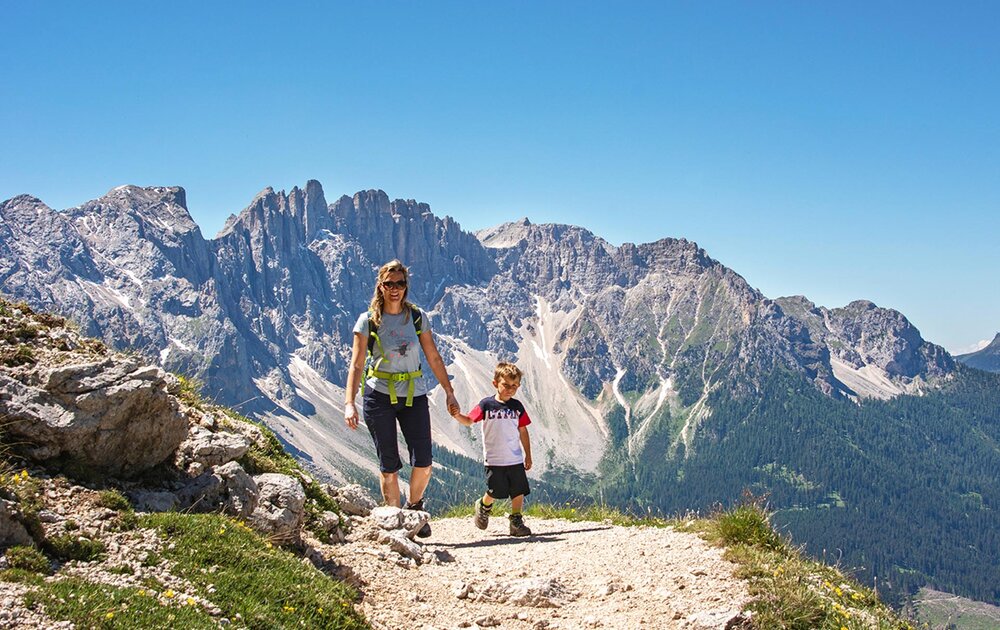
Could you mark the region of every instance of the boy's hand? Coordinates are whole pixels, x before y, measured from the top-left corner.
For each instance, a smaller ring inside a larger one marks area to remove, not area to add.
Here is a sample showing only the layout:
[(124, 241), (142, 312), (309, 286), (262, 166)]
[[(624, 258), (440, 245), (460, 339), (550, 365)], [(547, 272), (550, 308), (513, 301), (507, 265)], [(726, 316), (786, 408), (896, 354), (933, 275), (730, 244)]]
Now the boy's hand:
[(532, 466), (532, 459), (530, 453), (529, 453), (525, 455), (524, 462), (524, 467), (526, 471), (530, 470)]

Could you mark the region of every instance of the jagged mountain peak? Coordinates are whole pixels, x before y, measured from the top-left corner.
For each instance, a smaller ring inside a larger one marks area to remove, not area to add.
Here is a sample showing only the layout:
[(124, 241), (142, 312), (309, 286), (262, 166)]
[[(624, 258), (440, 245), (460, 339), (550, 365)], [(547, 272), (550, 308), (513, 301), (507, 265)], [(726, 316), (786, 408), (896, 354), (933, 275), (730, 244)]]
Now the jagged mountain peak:
[(40, 204), (47, 207), (41, 199), (29, 194), (19, 194), (0, 203), (0, 207), (12, 207), (26, 205), (38, 205)]
[(114, 187), (99, 199), (124, 199), (142, 202), (146, 204), (160, 202), (174, 204), (187, 210), (186, 197), (186, 192), (184, 188), (179, 186), (160, 186), (144, 187), (128, 184)]
[(834, 375), (849, 388), (848, 394), (863, 398), (888, 398), (904, 393), (916, 393), (923, 390), (928, 380), (944, 377), (954, 371), (954, 362), (944, 349), (923, 339), (918, 329), (900, 312), (894, 309), (881, 307), (869, 300), (855, 300), (843, 307), (832, 309), (814, 304), (802, 296), (781, 297), (775, 301), (787, 315), (801, 322), (807, 329), (811, 339), (828, 347)]
[(526, 218), (517, 221), (504, 223), (496, 226), (477, 231), (475, 235), (484, 246), (493, 249), (502, 249), (521, 246), (542, 247), (558, 246), (563, 247), (598, 247), (611, 255), (618, 249), (586, 228), (569, 224), (553, 223), (532, 223)]
[(318, 181), (310, 179), (302, 189), (295, 185), (290, 191), (276, 192), (273, 187), (267, 186), (255, 196), (248, 206), (235, 217), (230, 217), (215, 239), (220, 239), (234, 231), (253, 232), (280, 230), (289, 234), (295, 234), (300, 241), (307, 241), (314, 237), (317, 232), (330, 226), (329, 211), (322, 186)]
[(128, 235), (144, 239), (147, 235), (166, 242), (187, 238), (202, 242), (200, 230), (187, 208), (185, 189), (179, 186), (167, 187), (160, 186), (146, 187), (124, 185), (113, 188), (101, 197), (62, 211), (84, 235), (100, 234), (102, 238), (119, 240)]

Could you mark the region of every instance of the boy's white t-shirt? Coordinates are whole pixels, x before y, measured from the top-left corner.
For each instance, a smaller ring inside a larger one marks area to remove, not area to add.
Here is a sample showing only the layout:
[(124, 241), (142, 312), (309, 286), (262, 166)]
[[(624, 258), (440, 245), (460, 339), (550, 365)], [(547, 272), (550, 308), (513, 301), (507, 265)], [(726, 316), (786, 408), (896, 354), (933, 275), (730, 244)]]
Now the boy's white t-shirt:
[(483, 438), (484, 458), (486, 466), (506, 466), (524, 463), (524, 455), (520, 440), (520, 427), (527, 426), (531, 421), (524, 407), (518, 400), (512, 398), (504, 402), (498, 401), (494, 395), (480, 401), (467, 415), (474, 421), (481, 424)]

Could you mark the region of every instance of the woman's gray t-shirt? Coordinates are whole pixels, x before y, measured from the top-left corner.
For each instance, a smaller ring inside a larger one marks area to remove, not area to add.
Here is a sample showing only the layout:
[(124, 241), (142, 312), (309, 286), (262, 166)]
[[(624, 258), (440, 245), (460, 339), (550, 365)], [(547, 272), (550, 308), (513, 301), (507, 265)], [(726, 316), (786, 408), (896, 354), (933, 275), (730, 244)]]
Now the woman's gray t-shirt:
[[(383, 313), (381, 322), (377, 330), (378, 336), (385, 354), (384, 360), (378, 366), (379, 371), (398, 373), (415, 371), (422, 368), (421, 349), (410, 311), (407, 307), (402, 314), (394, 314)], [(353, 331), (367, 337), (369, 333), (368, 327), (370, 314), (366, 311), (360, 315)], [(366, 387), (388, 395), (389, 391), (386, 381), (373, 377), (366, 381)], [(414, 397), (428, 393), (425, 376), (414, 379)], [(406, 381), (396, 382), (396, 394), (401, 398), (405, 398), (408, 386)], [(432, 330), (428, 316), (421, 311), (421, 332), (427, 332)], [(373, 364), (382, 356), (377, 342), (372, 348)]]

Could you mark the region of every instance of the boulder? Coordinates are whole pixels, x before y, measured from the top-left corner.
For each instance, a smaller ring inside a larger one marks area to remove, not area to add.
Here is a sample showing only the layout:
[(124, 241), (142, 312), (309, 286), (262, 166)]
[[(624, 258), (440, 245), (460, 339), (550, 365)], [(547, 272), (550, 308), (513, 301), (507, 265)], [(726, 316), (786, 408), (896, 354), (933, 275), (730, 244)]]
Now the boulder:
[(248, 523), (256, 530), (264, 534), (276, 542), (285, 543), (298, 542), (305, 515), (305, 492), (300, 481), (287, 475), (271, 473), (254, 476), (254, 481), (258, 488), (258, 501), (257, 506), (248, 519)]
[(318, 520), (318, 525), (321, 530), (330, 536), (330, 541), (340, 543), (345, 542), (346, 536), (343, 525), (346, 524), (346, 519), (342, 518), (339, 514), (329, 511), (324, 511), (320, 516)]
[(430, 519), (430, 513), (420, 510), (409, 510), (405, 509), (401, 511), (401, 525), (408, 538), (412, 539), (417, 533)]
[(419, 564), (422, 560), (423, 554), (423, 548), (409, 538), (401, 530), (395, 530), (384, 533), (384, 542), (395, 552), (404, 557), (412, 559)]
[(9, 442), (18, 445), (23, 454), (33, 461), (42, 462), (58, 458), (96, 473), (124, 477), (132, 476), (168, 460), (187, 435), (188, 423), (177, 402), (167, 391), (168, 381), (162, 369), (154, 366), (143, 366), (134, 358), (116, 361), (109, 359), (88, 363), (58, 366), (28, 366), (0, 374), (0, 417), (4, 417)]
[(165, 512), (176, 508), (179, 504), (179, 499), (174, 493), (167, 491), (160, 491), (139, 490), (130, 492), (129, 491), (128, 496), (137, 512)]
[(250, 445), (250, 440), (241, 435), (227, 432), (214, 432), (202, 426), (197, 425), (191, 428), (188, 438), (182, 442), (177, 450), (175, 462), (177, 467), (190, 473), (199, 474), (209, 467), (220, 465), (240, 458), (246, 453)]
[(355, 483), (338, 488), (327, 486), (328, 493), (337, 502), (342, 511), (350, 515), (363, 516), (368, 516), (377, 505), (365, 489)]
[(378, 527), (384, 530), (396, 530), (402, 528), (403, 510), (397, 507), (387, 506), (380, 506), (371, 511), (370, 517)]
[(686, 620), (688, 627), (694, 630), (732, 630), (738, 628), (749, 627), (749, 624), (744, 625), (744, 616), (739, 608), (722, 608), (716, 610), (702, 611), (689, 615)]
[(237, 462), (229, 462), (200, 475), (176, 494), (181, 508), (199, 512), (213, 512), (217, 511), (241, 518), (248, 518), (257, 507), (259, 490), (256, 483)]
[(537, 577), (503, 583), (492, 583), (487, 585), (479, 595), (484, 600), (541, 608), (557, 608), (577, 598), (577, 594), (567, 588), (556, 578)]
[(2, 499), (0, 499), (0, 548), (5, 548), (17, 545), (26, 545), (33, 544), (32, 538), (20, 520), (20, 511), (16, 503)]

